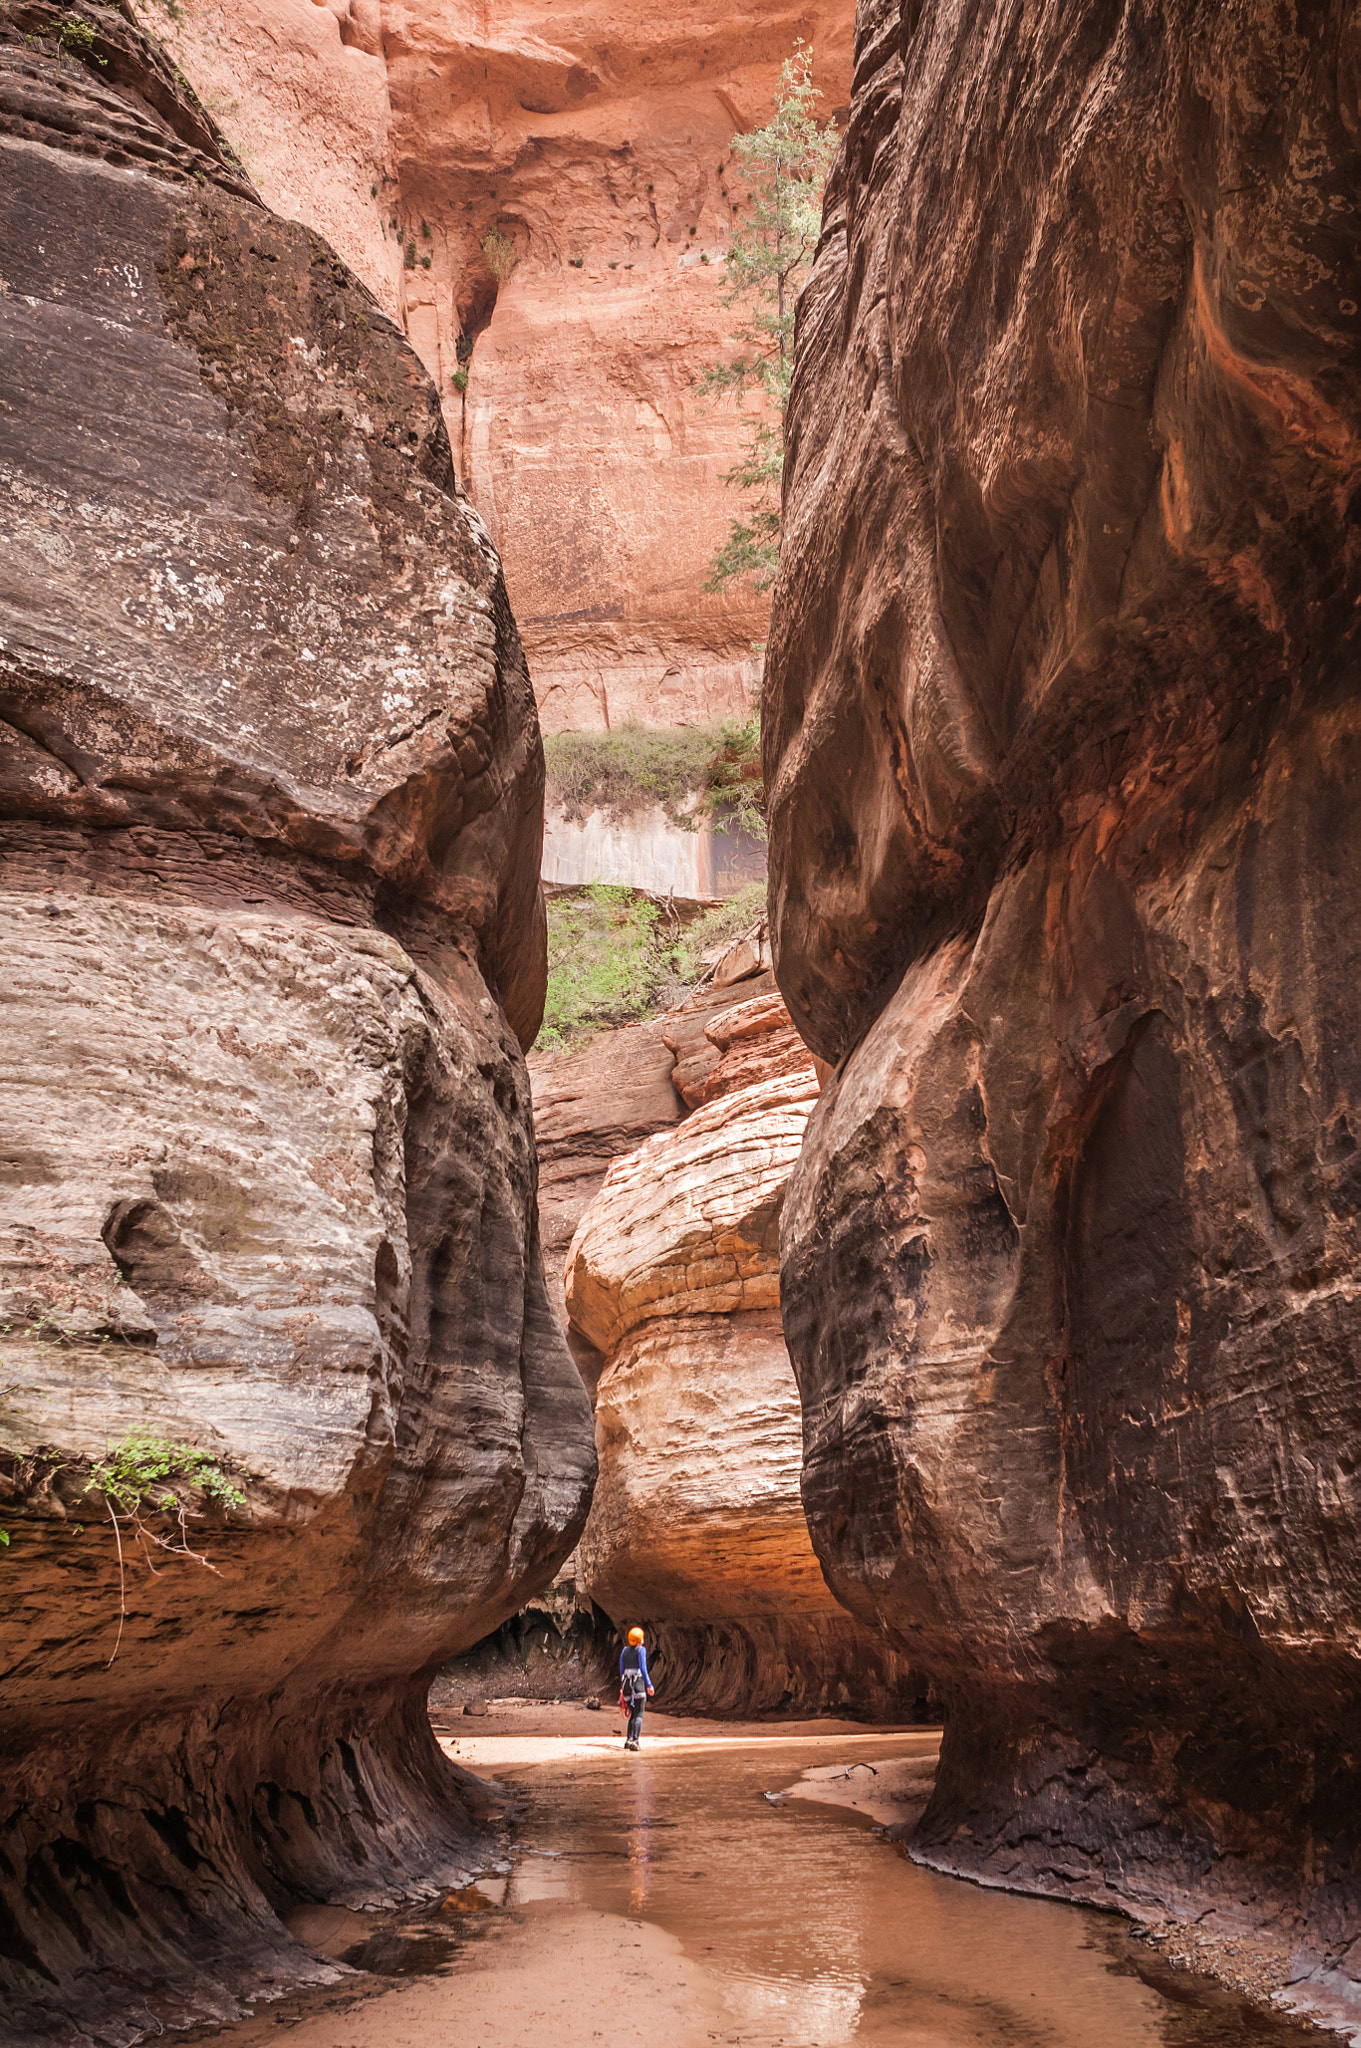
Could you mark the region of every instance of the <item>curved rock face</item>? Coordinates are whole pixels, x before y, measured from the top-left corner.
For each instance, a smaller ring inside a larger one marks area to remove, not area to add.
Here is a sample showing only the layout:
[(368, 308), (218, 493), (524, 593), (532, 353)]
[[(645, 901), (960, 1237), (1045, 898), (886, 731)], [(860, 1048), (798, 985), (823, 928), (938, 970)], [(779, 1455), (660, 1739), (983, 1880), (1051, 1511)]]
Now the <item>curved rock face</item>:
[(1144, 12), (1050, 0), (995, 37), (996, 10), (872, 2), (861, 10), (855, 101), (800, 322), (787, 483), (787, 553), (776, 601), (765, 720), (777, 974), (800, 1030), (839, 1070), (815, 1110), (783, 1218), (784, 1313), (805, 1407), (804, 1495), (818, 1552), (839, 1594), (920, 1656), (953, 1698), (940, 1780), (918, 1840), (939, 1865), (1063, 1895), (1272, 1919), (1342, 1987), (1356, 1977), (1358, 1776), (1346, 1736), (1358, 1709), (1358, 1199), (1358, 594), (1357, 38), (1349, 10), (1167, 1)]
[[(739, 502), (722, 482), (745, 446), (742, 417), (733, 406), (699, 401), (692, 384), (708, 364), (732, 354), (732, 313), (721, 304), (724, 252), (743, 187), (730, 152), (731, 136), (769, 119), (782, 63), (801, 35), (813, 42), (824, 116), (849, 102), (852, 0), (762, 0), (719, 17), (688, 0), (668, 10), (507, 0), (493, 9), (425, 0), (190, 0), (174, 48), (274, 204), (326, 232), (406, 327), (443, 399), (457, 462), (500, 549), (547, 729), (608, 727), (632, 720), (671, 725), (747, 715), (770, 601), (746, 591), (706, 594), (707, 567)], [(497, 277), (483, 250), (493, 233), (513, 252), (510, 274)]]
[[(5, 935), (0, 1442), (5, 1717), (0, 1736), (0, 1981), (8, 2039), (123, 2041), (325, 1967), (287, 1939), (276, 1913), (300, 1897), (374, 1900), (476, 1859), (470, 1807), (423, 1720), (427, 1673), (544, 1586), (580, 1531), (593, 1473), (589, 1406), (547, 1304), (538, 1252), (528, 1086), (520, 1046), (538, 1026), (545, 973), (537, 878), (543, 771), (531, 692), (492, 546), (455, 485), (436, 396), (403, 338), (324, 242), (264, 210), (158, 52), (115, 9), (95, 9), (93, 44), (60, 51), (61, 9), (7, 0), (0, 6), (2, 634), (0, 645), (0, 906)], [(188, 1519), (90, 1489), (95, 1465), (133, 1429), (212, 1457), (245, 1505), (187, 1488)]]
[[(766, 995), (729, 1009), (705, 1028), (724, 1058), (706, 1077), (706, 1107), (613, 1165), (578, 1229), (566, 1262), (566, 1298), (573, 1333), (605, 1361), (595, 1398), (600, 1477), (581, 1550), (581, 1575), (592, 1599), (623, 1628), (638, 1620), (647, 1627), (659, 1697), (669, 1708), (744, 1713), (838, 1705), (874, 1715), (904, 1710), (917, 1689), (904, 1661), (879, 1634), (851, 1619), (829, 1592), (812, 1550), (799, 1493), (801, 1440), (798, 1392), (780, 1328), (778, 1257), (780, 1207), (818, 1086), (777, 997)], [(742, 1085), (762, 1037), (773, 1076)]]

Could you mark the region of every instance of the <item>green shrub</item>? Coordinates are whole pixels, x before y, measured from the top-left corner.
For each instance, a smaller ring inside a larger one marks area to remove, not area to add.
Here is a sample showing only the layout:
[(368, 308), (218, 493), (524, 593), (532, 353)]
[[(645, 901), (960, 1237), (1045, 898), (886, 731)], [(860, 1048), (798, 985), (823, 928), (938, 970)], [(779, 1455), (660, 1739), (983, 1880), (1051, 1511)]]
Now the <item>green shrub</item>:
[(765, 915), (766, 883), (756, 879), (730, 901), (701, 914), (686, 928), (654, 898), (629, 888), (600, 884), (548, 898), (548, 982), (544, 1019), (536, 1047), (543, 1052), (572, 1051), (599, 1029), (621, 1026), (677, 1005), (707, 971), (703, 956), (756, 929)]
[(547, 797), (561, 805), (567, 817), (578, 821), (594, 808), (615, 819), (626, 818), (655, 802), (676, 822), (692, 822), (682, 815), (687, 802), (699, 793), (714, 749), (713, 730), (700, 727), (658, 728), (629, 725), (606, 732), (567, 732), (546, 737)]
[(135, 1517), (143, 1513), (184, 1512), (183, 1488), (193, 1489), (229, 1508), (245, 1506), (245, 1494), (229, 1480), (212, 1454), (187, 1444), (159, 1438), (142, 1429), (131, 1429), (114, 1449), (95, 1465), (85, 1491), (102, 1496), (122, 1514)]
[(675, 972), (681, 981), (688, 984), (697, 981), (704, 971), (703, 955), (719, 946), (729, 944), (759, 924), (766, 911), (766, 882), (759, 879), (748, 884), (733, 898), (696, 918), (683, 933), (674, 952)]
[(93, 62), (107, 69), (108, 58), (95, 53), (96, 32), (91, 24), (76, 16), (70, 16), (62, 23), (58, 36), (59, 51), (73, 55), (87, 62)]
[(548, 980), (544, 1021), (537, 1044), (543, 1050), (564, 1050), (598, 1028), (627, 1023), (646, 1012), (669, 977), (670, 961), (658, 937), (659, 908), (649, 897), (626, 888), (595, 883), (579, 895), (551, 897), (548, 902)]
[(704, 794), (706, 811), (760, 839), (766, 839), (759, 717), (746, 720), (727, 720), (718, 727), (716, 747), (707, 768)]
[(454, 388), (461, 394), (466, 392), (468, 384), (468, 373), (466, 368), (460, 367), (453, 374), (452, 381)]
[(482, 239), (481, 247), (489, 268), (499, 286), (504, 283), (513, 271), (518, 260), (518, 251), (513, 237), (504, 235), (494, 228)]
[(655, 802), (672, 821), (693, 830), (702, 819), (723, 818), (761, 838), (765, 837), (758, 720), (729, 720), (715, 726), (669, 728), (628, 725), (610, 731), (551, 734), (544, 740), (548, 799), (560, 805), (567, 819), (580, 822), (591, 809), (622, 820)]

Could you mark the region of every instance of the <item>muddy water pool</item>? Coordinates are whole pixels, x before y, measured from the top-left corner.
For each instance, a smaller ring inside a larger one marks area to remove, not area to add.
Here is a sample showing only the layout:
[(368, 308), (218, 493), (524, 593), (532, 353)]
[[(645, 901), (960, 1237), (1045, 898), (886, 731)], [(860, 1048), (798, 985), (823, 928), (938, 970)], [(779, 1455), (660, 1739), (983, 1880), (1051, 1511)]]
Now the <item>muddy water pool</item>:
[(763, 1795), (795, 1783), (805, 1768), (850, 1754), (885, 1756), (908, 1753), (914, 1741), (781, 1745), (777, 1737), (716, 1753), (642, 1753), (611, 1766), (575, 1764), (568, 1773), (545, 1766), (515, 1776), (534, 1796), (525, 1843), (554, 1853), (522, 1860), (513, 1884), (520, 1906), (569, 1903), (660, 1926), (724, 1982), (743, 2042), (776, 2048), (890, 2042), (925, 2048), (1096, 2048), (1219, 2048), (1320, 2039), (1316, 2032), (1276, 2019), (1142, 1957), (1123, 1922), (1104, 1914), (993, 1892), (922, 1870), (854, 1818), (793, 1799), (774, 1807)]
[(589, 2048), (624, 2035), (670, 2048), (861, 2048), (1284, 2048), (1328, 2037), (1256, 2009), (1207, 1982), (1170, 1971), (1111, 1916), (984, 1890), (919, 1869), (857, 1814), (763, 1795), (793, 1786), (809, 1766), (920, 1753), (921, 1737), (848, 1735), (660, 1740), (629, 1756), (608, 1740), (526, 1745), (461, 1743), (459, 1761), (474, 1762), (523, 1796), (506, 1883), (488, 1886), (489, 1909), (462, 1917), (410, 1916), (338, 1952), (370, 1974), (270, 2010), (217, 2036), (241, 2047), (286, 2036), (294, 2048)]

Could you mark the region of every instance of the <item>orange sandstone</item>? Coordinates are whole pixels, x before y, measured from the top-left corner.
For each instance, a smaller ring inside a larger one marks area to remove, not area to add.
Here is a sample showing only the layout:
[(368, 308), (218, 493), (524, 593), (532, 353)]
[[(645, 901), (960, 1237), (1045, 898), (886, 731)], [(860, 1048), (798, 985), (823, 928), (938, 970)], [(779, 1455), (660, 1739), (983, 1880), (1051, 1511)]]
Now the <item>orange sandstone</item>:
[[(689, 0), (660, 11), (603, 5), (491, 7), (471, 0), (194, 0), (177, 35), (177, 52), (271, 205), (318, 228), (362, 275), (417, 348), (439, 389), (459, 470), (499, 547), (547, 729), (700, 721), (745, 711), (756, 679), (768, 604), (752, 594), (706, 595), (707, 565), (740, 501), (722, 482), (744, 443), (735, 409), (700, 401), (692, 387), (700, 370), (732, 349), (734, 313), (721, 304), (724, 252), (745, 193), (729, 143), (770, 116), (781, 63), (801, 34), (813, 42), (824, 114), (849, 100), (851, 0), (769, 1), (719, 16)], [(493, 233), (513, 247), (514, 267), (498, 281), (482, 247)]]

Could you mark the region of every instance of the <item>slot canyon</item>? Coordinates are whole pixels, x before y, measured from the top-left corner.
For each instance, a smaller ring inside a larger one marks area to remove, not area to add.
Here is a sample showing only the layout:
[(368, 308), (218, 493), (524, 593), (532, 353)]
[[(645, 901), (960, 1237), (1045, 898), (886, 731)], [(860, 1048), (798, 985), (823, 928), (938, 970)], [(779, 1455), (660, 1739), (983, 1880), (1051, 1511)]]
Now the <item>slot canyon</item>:
[[(0, 0), (0, 908), (7, 966), (0, 1218), (0, 2048), (121, 2048), (177, 2031), (250, 2048), (294, 2028), (300, 2048), (586, 2047), (627, 2000), (674, 2044), (1289, 2048), (1311, 2019), (1361, 2043), (1361, 844), (1356, 633), (1361, 606), (1361, 22), (1353, 0), (759, 0), (728, 15), (591, 0)], [(699, 389), (742, 330), (725, 263), (754, 191), (736, 141), (770, 119), (799, 46), (838, 139), (792, 334), (777, 580), (710, 587), (758, 406)], [(555, 797), (554, 746), (736, 733), (760, 703), (760, 817), (689, 793)], [(652, 975), (569, 1026), (553, 991), (596, 928)], [(658, 1685), (634, 1759), (613, 1716), (621, 1643), (636, 1624)]]

